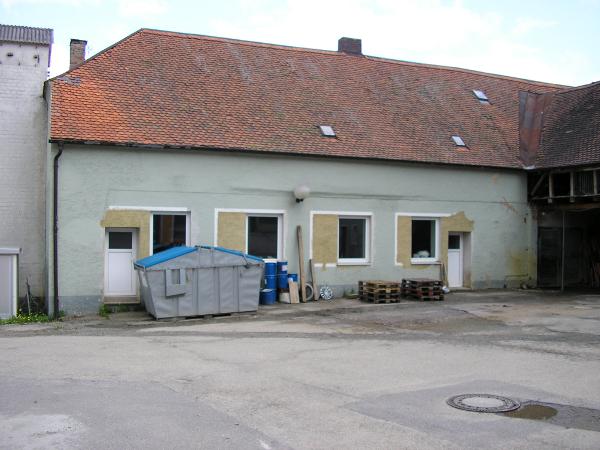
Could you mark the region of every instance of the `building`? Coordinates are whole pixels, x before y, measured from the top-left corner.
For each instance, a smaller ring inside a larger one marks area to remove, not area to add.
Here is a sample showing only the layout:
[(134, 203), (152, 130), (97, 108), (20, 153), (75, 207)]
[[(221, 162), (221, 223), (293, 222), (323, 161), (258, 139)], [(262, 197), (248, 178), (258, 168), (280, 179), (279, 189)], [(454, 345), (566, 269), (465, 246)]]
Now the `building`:
[(538, 285), (542, 287), (552, 287), (585, 286), (600, 289), (600, 81), (589, 85), (547, 93), (521, 93), (521, 150), (526, 168), (529, 172), (530, 200), (538, 220)]
[(45, 297), (45, 213), (47, 130), (47, 105), (43, 95), (44, 83), (48, 77), (53, 33), (51, 29), (4, 25), (0, 25), (0, 247), (20, 248), (19, 263), (19, 293), (22, 298), (26, 293), (26, 280), (30, 284), (32, 296)]
[(58, 224), (57, 255), (59, 307), (71, 312), (96, 311), (100, 302), (137, 303), (138, 289), (130, 261), (176, 244), (214, 244), (290, 261), (290, 271), (298, 271), (297, 226), (302, 227), (305, 256), (314, 261), (320, 282), (332, 286), (338, 296), (362, 279), (398, 279), (411, 276), (438, 278), (445, 270), (452, 287), (493, 288), (537, 283), (537, 219), (528, 202), (528, 174), (520, 145), (520, 92), (535, 94), (560, 92), (566, 87), (467, 70), (390, 60), (362, 55), (360, 40), (341, 38), (337, 52), (315, 50), (142, 29), (46, 84), (51, 101), (50, 157), (58, 160), (56, 207)]

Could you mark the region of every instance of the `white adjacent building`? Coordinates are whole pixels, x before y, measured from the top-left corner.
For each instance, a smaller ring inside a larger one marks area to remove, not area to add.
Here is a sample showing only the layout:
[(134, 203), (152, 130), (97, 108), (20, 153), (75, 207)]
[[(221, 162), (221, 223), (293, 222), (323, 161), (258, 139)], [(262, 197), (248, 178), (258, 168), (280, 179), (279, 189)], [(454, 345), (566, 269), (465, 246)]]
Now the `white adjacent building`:
[(26, 282), (28, 278), (33, 296), (45, 297), (45, 210), (46, 204), (45, 197), (47, 134), (47, 105), (44, 96), (44, 83), (48, 75), (53, 37), (53, 30), (20, 26), (0, 25), (0, 248), (20, 248), (19, 263), (18, 291), (20, 298), (26, 295)]

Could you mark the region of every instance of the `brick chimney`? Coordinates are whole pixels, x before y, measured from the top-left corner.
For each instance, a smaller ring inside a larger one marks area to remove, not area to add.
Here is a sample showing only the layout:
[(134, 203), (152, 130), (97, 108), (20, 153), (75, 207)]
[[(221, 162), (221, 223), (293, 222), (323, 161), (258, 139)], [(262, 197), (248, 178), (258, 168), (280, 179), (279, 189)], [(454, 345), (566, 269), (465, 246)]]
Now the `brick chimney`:
[(338, 52), (343, 52), (349, 54), (362, 55), (362, 44), (360, 39), (349, 38), (347, 37), (341, 37), (338, 42)]
[(87, 42), (88, 41), (76, 39), (71, 39), (70, 44), (70, 65), (69, 70), (70, 70), (84, 62), (85, 58), (85, 53)]

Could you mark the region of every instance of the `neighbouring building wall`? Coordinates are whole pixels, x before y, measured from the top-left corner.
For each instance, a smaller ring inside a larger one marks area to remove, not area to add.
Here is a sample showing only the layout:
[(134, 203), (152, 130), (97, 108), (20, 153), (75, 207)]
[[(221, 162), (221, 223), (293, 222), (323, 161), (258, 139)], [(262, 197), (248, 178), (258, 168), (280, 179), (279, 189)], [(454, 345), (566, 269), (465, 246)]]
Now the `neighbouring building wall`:
[(45, 201), (45, 163), (47, 144), (47, 106), (43, 96), (44, 81), (46, 80), (50, 46), (9, 42), (0, 42), (0, 246), (20, 247), (22, 251), (19, 261), (19, 291), (21, 298), (26, 294), (25, 281), (29, 280), (33, 295), (44, 297), (44, 277), (45, 269), (44, 256), (45, 244), (44, 223)]
[[(498, 288), (517, 285), (531, 277), (528, 268), (534, 250), (530, 242), (532, 223), (527, 198), (525, 174), (514, 171), (408, 164), (210, 152), (161, 150), (135, 150), (129, 148), (67, 145), (60, 160), (59, 181), (59, 281), (61, 306), (68, 312), (96, 312), (103, 295), (104, 278), (105, 226), (138, 227), (138, 236), (151, 234), (142, 224), (151, 217), (134, 211), (179, 208), (190, 212), (190, 244), (219, 244), (240, 248), (244, 243), (245, 210), (266, 210), (281, 213), (283, 218), (283, 255), (289, 262), (290, 273), (298, 270), (296, 227), (302, 225), (306, 263), (310, 254), (321, 267), (317, 269), (319, 283), (333, 286), (338, 296), (362, 279), (398, 280), (404, 277), (439, 277), (440, 267), (436, 264), (411, 264), (406, 239), (410, 239), (410, 218), (412, 214), (439, 217), (441, 259), (447, 256), (447, 232), (469, 232), (470, 262), (467, 284), (475, 288)], [(349, 213), (368, 215), (370, 222), (370, 261), (359, 265), (336, 265), (336, 218)], [(300, 184), (309, 185), (312, 194), (301, 203), (296, 203), (291, 191)], [(141, 238), (138, 246), (145, 255), (150, 244)], [(110, 207), (120, 207), (118, 214), (112, 213)]]

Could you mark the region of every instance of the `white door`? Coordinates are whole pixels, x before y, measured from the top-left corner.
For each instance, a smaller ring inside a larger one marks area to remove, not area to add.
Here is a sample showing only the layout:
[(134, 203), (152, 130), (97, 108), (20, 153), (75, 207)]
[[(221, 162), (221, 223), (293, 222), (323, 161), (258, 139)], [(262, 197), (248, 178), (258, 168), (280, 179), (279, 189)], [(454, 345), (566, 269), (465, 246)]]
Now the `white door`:
[(458, 233), (450, 233), (448, 240), (448, 281), (449, 287), (463, 287), (463, 243), (462, 234)]
[(105, 296), (135, 296), (137, 293), (135, 274), (133, 263), (136, 257), (136, 241), (135, 230), (129, 229), (107, 229), (106, 236), (105, 280)]
[[(12, 249), (4, 249), (0, 248), (0, 319), (7, 319), (17, 314), (17, 282), (17, 252), (11, 252)], [(10, 250), (7, 252), (3, 251), (5, 250)]]

